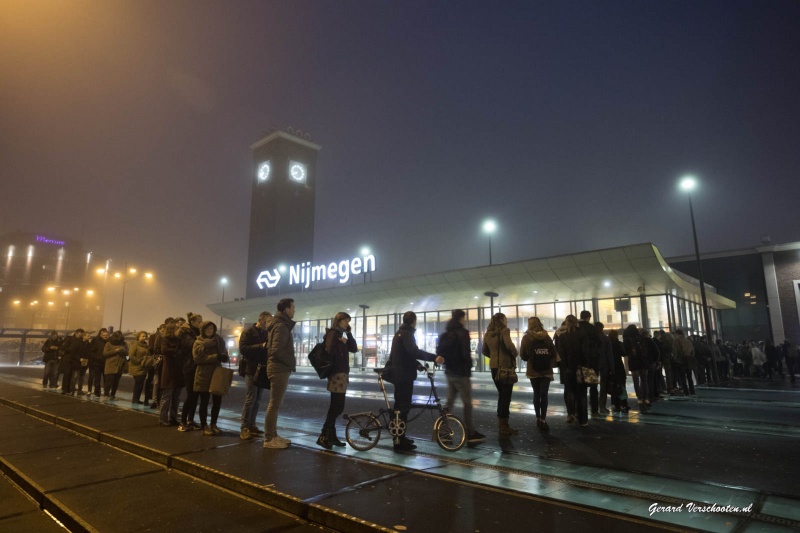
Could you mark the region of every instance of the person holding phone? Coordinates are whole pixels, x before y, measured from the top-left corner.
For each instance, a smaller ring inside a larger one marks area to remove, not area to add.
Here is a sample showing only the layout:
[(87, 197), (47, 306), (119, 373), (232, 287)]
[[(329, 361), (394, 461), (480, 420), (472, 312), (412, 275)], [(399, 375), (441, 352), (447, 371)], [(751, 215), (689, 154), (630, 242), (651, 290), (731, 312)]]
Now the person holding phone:
[(332, 371), (328, 378), (327, 389), (330, 393), (330, 403), (325, 422), (317, 442), (322, 448), (331, 449), (333, 445), (342, 447), (346, 445), (338, 438), (335, 426), (335, 420), (344, 412), (346, 390), (349, 384), (349, 364), (350, 354), (358, 351), (357, 343), (351, 332), (350, 324), (351, 316), (344, 312), (338, 312), (332, 320), (331, 328), (327, 329), (325, 336), (325, 351), (330, 356), (332, 364)]

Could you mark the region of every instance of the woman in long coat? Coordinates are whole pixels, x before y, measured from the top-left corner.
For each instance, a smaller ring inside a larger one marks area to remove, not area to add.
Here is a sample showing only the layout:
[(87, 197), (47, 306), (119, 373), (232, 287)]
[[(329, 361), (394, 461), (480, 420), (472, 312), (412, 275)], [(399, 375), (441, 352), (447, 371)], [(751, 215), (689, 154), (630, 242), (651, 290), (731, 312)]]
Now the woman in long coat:
[(128, 349), (123, 334), (119, 331), (115, 331), (111, 336), (108, 343), (104, 347), (103, 354), (105, 359), (104, 370), (104, 397), (110, 397), (111, 400), (116, 400), (115, 396), (128, 354)]
[[(199, 409), (201, 428), (204, 435), (218, 435), (222, 433), (216, 424), (221, 407), (221, 396), (210, 393), (210, 387), (214, 371), (223, 362), (227, 362), (229, 359), (224, 340), (217, 332), (217, 327), (213, 322), (205, 321), (200, 325), (200, 335), (194, 342), (192, 354), (196, 367), (194, 381), (194, 391), (199, 394), (200, 402), (200, 409)], [(212, 400), (211, 423), (209, 427), (207, 423), (209, 396)]]
[(513, 384), (500, 383), (496, 382), (499, 367), (511, 367), (516, 368), (517, 349), (510, 337), (510, 331), (507, 325), (507, 317), (502, 313), (496, 313), (492, 318), (485, 334), (482, 354), (490, 358), (490, 368), (493, 380), (498, 391), (497, 413), (499, 424), (498, 435), (503, 438), (509, 437), (519, 432), (509, 425), (510, 405), (513, 388)]
[(331, 357), (332, 365), (332, 371), (328, 379), (327, 389), (330, 393), (330, 403), (325, 422), (316, 444), (330, 450), (333, 445), (342, 447), (346, 445), (337, 437), (335, 424), (336, 420), (344, 411), (346, 391), (349, 383), (349, 354), (357, 352), (358, 347), (349, 327), (351, 319), (350, 314), (343, 312), (338, 312), (332, 321), (331, 328), (327, 330), (324, 340), (326, 353)]

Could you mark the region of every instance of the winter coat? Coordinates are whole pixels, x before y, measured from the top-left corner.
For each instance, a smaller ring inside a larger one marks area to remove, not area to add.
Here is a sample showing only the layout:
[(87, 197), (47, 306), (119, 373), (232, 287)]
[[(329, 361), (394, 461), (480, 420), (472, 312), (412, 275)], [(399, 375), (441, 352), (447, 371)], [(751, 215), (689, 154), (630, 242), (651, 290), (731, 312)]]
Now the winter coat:
[(686, 368), (693, 370), (698, 368), (697, 360), (694, 353), (694, 348), (692, 344), (685, 336), (679, 335), (675, 335), (674, 338), (673, 352), (676, 363)]
[(104, 367), (105, 364), (104, 349), (108, 341), (107, 339), (103, 339), (99, 334), (91, 340), (89, 347), (89, 364), (94, 367)]
[(177, 329), (170, 333), (165, 327), (163, 332), (160, 331), (157, 337), (158, 351), (162, 357), (161, 372), (159, 385), (162, 389), (179, 388), (184, 387), (185, 383), (182, 368), (182, 359), (180, 353), (180, 340), (177, 334)]
[[(201, 324), (200, 329), (201, 334), (194, 342), (192, 350), (192, 358), (196, 366), (194, 378), (193, 390), (196, 392), (209, 392), (211, 382), (215, 368), (219, 366), (223, 362), (227, 362), (229, 359), (224, 339), (216, 333), (217, 330), (214, 322), (206, 321)], [(208, 325), (212, 325), (214, 327), (212, 335), (208, 337), (203, 333)]]
[(41, 349), (44, 354), (42, 361), (45, 363), (52, 361), (58, 361), (58, 353), (63, 341), (62, 337), (58, 337), (55, 339), (48, 338), (43, 344)]
[(293, 372), (296, 370), (296, 362), (292, 330), (296, 322), (291, 319), (284, 313), (279, 311), (274, 316), (270, 328), (268, 352), (267, 374)]
[(649, 368), (649, 361), (647, 357), (647, 352), (641, 335), (635, 327), (627, 327), (623, 334), (623, 344), (628, 360), (628, 368), (631, 372), (638, 371)]
[(570, 331), (565, 328), (557, 332), (555, 344), (556, 349), (561, 359), (560, 368), (560, 380), (563, 385), (567, 380), (574, 381), (576, 378), (577, 367), (581, 365), (582, 351), (582, 340), (579, 332), (577, 329)]
[(201, 332), (195, 328), (191, 327), (188, 323), (184, 323), (178, 330), (178, 337), (180, 341), (180, 350), (182, 362), (182, 371), (186, 377), (194, 375), (196, 365), (192, 356), (194, 342)]
[[(531, 379), (542, 378), (553, 379), (553, 372), (552, 368), (558, 364), (558, 355), (553, 341), (545, 330), (536, 331), (528, 329), (522, 339), (520, 349), (520, 358), (524, 361), (528, 361), (526, 376)], [(549, 351), (551, 362), (548, 368), (544, 370), (536, 370), (532, 368), (531, 361), (537, 349), (546, 349)]]
[[(339, 373), (345, 373), (349, 374), (350, 369), (349, 364), (349, 353), (354, 353), (358, 351), (358, 347), (356, 341), (351, 332), (344, 331), (338, 328), (327, 329), (324, 340), (325, 344), (325, 349), (331, 358), (333, 367), (332, 368), (331, 375)], [(345, 343), (340, 342), (343, 335), (347, 339)]]
[(750, 350), (752, 354), (752, 364), (756, 366), (762, 366), (767, 360), (765, 354), (756, 346), (752, 346)]
[(594, 325), (587, 321), (582, 320), (578, 322), (578, 329), (581, 339), (581, 350), (582, 354), (580, 366), (588, 367), (594, 369), (595, 371), (599, 370), (602, 346), (602, 342), (599, 333)]
[(437, 355), (442, 356), (445, 360), (445, 372), (447, 376), (462, 377), (471, 377), (472, 360), (470, 346), (470, 337), (469, 332), (461, 323), (458, 319), (451, 318), (446, 327), (446, 331), (439, 337), (439, 341), (437, 345)]
[(77, 338), (73, 335), (72, 335), (65, 338), (60, 349), (62, 355), (59, 362), (59, 373), (65, 373), (70, 372), (73, 370), (80, 370), (81, 365), (80, 361), (81, 357), (85, 356), (82, 338)]
[(625, 351), (622, 342), (617, 340), (615, 341), (611, 341), (611, 345), (614, 363), (613, 366), (614, 371), (613, 373), (616, 380), (620, 383), (624, 383), (627, 377), (627, 372), (624, 364), (623, 357), (625, 357)]
[(124, 365), (127, 360), (128, 353), (128, 349), (123, 336), (120, 332), (115, 332), (110, 338), (108, 343), (105, 345), (103, 354), (105, 359), (104, 374), (118, 374), (122, 372)]
[(655, 365), (660, 359), (660, 351), (657, 344), (653, 338), (647, 337), (642, 337), (642, 343), (645, 349), (646, 355), (646, 360), (648, 363), (648, 365)]
[(613, 374), (614, 370), (614, 357), (610, 339), (604, 334), (598, 332), (600, 341), (600, 354), (598, 370), (607, 372), (608, 375)]
[[(152, 364), (146, 367), (145, 364), (148, 362), (152, 363), (152, 358), (147, 340), (142, 341), (134, 341), (130, 343), (129, 350), (129, 373), (134, 377), (146, 374), (149, 368)], [(139, 334), (137, 334), (138, 339)]]
[[(504, 326), (500, 328), (494, 328), (490, 325), (484, 336), (484, 342), (482, 350), (482, 354), (490, 358), (490, 368), (495, 369), (501, 366), (506, 367), (512, 367), (516, 368), (516, 362), (517, 350), (511, 339), (509, 328)], [(500, 363), (501, 349), (502, 351), (502, 366)]]
[(268, 340), (269, 328), (272, 320), (271, 316), (268, 320), (264, 329), (260, 329), (254, 324), (242, 332), (239, 339), (239, 351), (246, 364), (245, 374), (251, 376), (255, 375), (258, 365), (267, 365), (267, 349), (266, 344)]
[(415, 333), (416, 329), (409, 325), (403, 323), (397, 331), (392, 341), (389, 361), (386, 366), (392, 366), (392, 375), (395, 384), (402, 383), (413, 383), (416, 377), (417, 373), (418, 360), (435, 361), (436, 355), (422, 350), (418, 348), (415, 337)]

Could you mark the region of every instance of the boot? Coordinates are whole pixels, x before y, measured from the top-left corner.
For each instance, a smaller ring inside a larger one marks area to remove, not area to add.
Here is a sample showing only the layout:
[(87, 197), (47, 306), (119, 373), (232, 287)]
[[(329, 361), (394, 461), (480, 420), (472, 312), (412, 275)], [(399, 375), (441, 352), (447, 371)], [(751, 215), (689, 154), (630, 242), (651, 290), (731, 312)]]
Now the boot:
[(326, 449), (330, 450), (333, 447), (329, 439), (329, 428), (325, 427), (324, 426), (316, 443)]
[(341, 441), (338, 437), (336, 433), (336, 429), (334, 425), (334, 427), (329, 428), (329, 432), (328, 437), (331, 444), (338, 447), (344, 447), (346, 446), (345, 442)]
[(508, 418), (499, 418), (499, 426), (498, 433), (501, 438), (507, 438), (515, 434), (513, 429), (509, 426), (508, 422)]

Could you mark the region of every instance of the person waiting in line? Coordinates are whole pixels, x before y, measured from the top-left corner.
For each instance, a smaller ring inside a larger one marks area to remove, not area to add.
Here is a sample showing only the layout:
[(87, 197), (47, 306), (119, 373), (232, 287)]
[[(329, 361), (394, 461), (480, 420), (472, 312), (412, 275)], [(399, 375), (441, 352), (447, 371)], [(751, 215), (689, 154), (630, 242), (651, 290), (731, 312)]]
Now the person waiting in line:
[(56, 330), (51, 331), (47, 340), (46, 339), (42, 346), (44, 368), (42, 380), (42, 389), (57, 389), (58, 365), (59, 351), (63, 341)]
[(583, 383), (578, 383), (577, 375), (578, 367), (581, 366), (583, 352), (581, 335), (578, 329), (578, 319), (573, 315), (568, 315), (556, 336), (555, 346), (561, 360), (560, 370), (562, 382), (564, 386), (564, 398), (568, 414), (566, 422), (573, 423), (576, 419), (583, 428), (588, 425), (587, 385)]
[(681, 387), (685, 396), (695, 396), (695, 392), (692, 374), (692, 369), (697, 366), (692, 343), (686, 338), (683, 329), (679, 328), (675, 330), (673, 349), (676, 380)]
[(105, 360), (104, 373), (104, 398), (115, 400), (118, 387), (128, 355), (128, 349), (123, 334), (119, 331), (115, 331), (110, 337), (104, 348), (104, 356)]
[[(148, 343), (155, 362), (152, 380), (149, 375), (145, 382), (145, 397), (153, 400), (149, 407), (152, 409), (160, 409), (161, 401), (161, 392), (160, 383), (163, 366), (163, 357), (161, 354), (161, 340), (166, 330), (166, 324), (174, 321), (173, 317), (166, 317), (164, 321), (148, 339)], [(148, 393), (148, 382), (150, 383), (149, 394)]]
[[(193, 342), (192, 357), (196, 365), (193, 388), (199, 395), (200, 407), (200, 422), (203, 435), (219, 435), (223, 432), (216, 426), (221, 406), (222, 396), (210, 393), (210, 387), (214, 371), (221, 363), (228, 362), (229, 358), (224, 339), (218, 334), (216, 324), (210, 321), (200, 323), (200, 336)], [(212, 401), (210, 427), (207, 423), (209, 396)]]
[(136, 339), (130, 343), (129, 350), (129, 372), (134, 380), (134, 384), (131, 405), (142, 405), (141, 397), (148, 370), (153, 361), (148, 344), (148, 332), (141, 331), (136, 334)]
[(659, 361), (664, 374), (664, 390), (666, 394), (671, 394), (675, 388), (675, 380), (672, 367), (674, 358), (673, 353), (673, 348), (674, 340), (671, 334), (662, 330), (656, 330), (654, 337), (659, 349), (660, 357)]
[(499, 383), (497, 378), (500, 367), (511, 367), (516, 368), (516, 362), (517, 350), (511, 338), (506, 315), (502, 313), (496, 313), (491, 319), (484, 336), (483, 355), (489, 357), (491, 374), (498, 393), (497, 413), (498, 421), (498, 434), (502, 439), (518, 434), (518, 430), (509, 425), (511, 399), (513, 390), (513, 384)]
[(473, 443), (485, 440), (486, 436), (475, 429), (473, 413), (471, 376), (472, 360), (470, 349), (470, 335), (466, 327), (466, 314), (464, 310), (458, 309), (452, 311), (452, 316), (446, 327), (446, 331), (440, 335), (437, 346), (437, 354), (445, 358), (445, 373), (448, 384), (448, 391), (446, 407), (451, 413), (457, 396), (460, 396), (464, 407), (464, 421), (468, 442)]
[(84, 394), (83, 387), (89, 365), (89, 361), (91, 344), (91, 336), (88, 332), (84, 332), (81, 338), (82, 342), (80, 348), (79, 364), (80, 363), (78, 374), (73, 374), (73, 390), (75, 391), (75, 395), (82, 396), (85, 394), (91, 394), (91, 386), (89, 383), (87, 392)]
[(533, 404), (537, 420), (537, 427), (543, 431), (549, 431), (549, 426), (546, 421), (548, 402), (549, 383), (553, 380), (553, 367), (558, 364), (558, 356), (553, 342), (538, 317), (531, 317), (528, 321), (528, 328), (521, 342), (520, 351), (520, 358), (527, 363), (526, 375), (529, 379), (533, 389)]
[(333, 446), (344, 447), (345, 445), (337, 436), (335, 424), (336, 420), (344, 411), (346, 391), (349, 383), (349, 376), (350, 368), (349, 364), (350, 354), (358, 351), (357, 343), (351, 332), (350, 324), (351, 316), (344, 312), (338, 312), (332, 320), (331, 328), (327, 329), (324, 339), (325, 349), (331, 359), (332, 371), (327, 380), (327, 389), (330, 393), (330, 402), (328, 412), (317, 444), (329, 450)]
[(193, 387), (195, 376), (196, 365), (192, 355), (195, 341), (200, 336), (200, 327), (203, 322), (201, 315), (190, 312), (187, 315), (187, 321), (179, 325), (178, 334), (180, 345), (183, 378), (186, 389), (186, 397), (181, 412), (181, 418), (178, 430), (183, 432), (192, 430), (198, 427), (194, 420), (198, 396)]
[(647, 387), (650, 406), (660, 399), (660, 392), (664, 392), (663, 388), (659, 388), (660, 383), (657, 378), (660, 374), (660, 351), (657, 344), (651, 335), (649, 329), (641, 328), (640, 335), (648, 363), (648, 380)]
[(98, 333), (92, 340), (89, 347), (89, 377), (88, 386), (89, 392), (93, 391), (95, 399), (99, 400), (101, 396), (101, 383), (103, 378), (105, 365), (104, 350), (110, 335), (106, 328), (101, 328)]
[[(590, 321), (592, 314), (587, 310), (580, 311), (580, 319), (578, 323), (578, 329), (581, 339), (581, 350), (582, 350), (580, 366), (591, 368), (600, 376), (599, 368), (600, 351), (602, 347), (601, 340), (596, 328)], [(599, 395), (599, 383), (587, 384), (589, 393), (589, 404), (592, 416), (597, 416), (599, 413), (598, 409)]]
[(796, 379), (795, 375), (800, 359), (800, 355), (798, 351), (798, 347), (791, 341), (786, 338), (782, 344), (783, 357), (787, 368), (787, 373), (790, 379), (790, 383), (794, 384)]
[[(77, 328), (71, 336), (65, 338), (60, 348), (61, 356), (59, 363), (59, 373), (63, 374), (62, 381), (61, 394), (73, 394), (73, 372), (78, 373), (80, 370), (80, 359), (83, 352), (83, 329)], [(75, 377), (77, 380), (77, 373)]]
[(258, 386), (257, 373), (260, 366), (266, 367), (267, 357), (268, 330), (272, 320), (272, 313), (264, 311), (259, 314), (257, 322), (241, 333), (239, 340), (239, 352), (244, 365), (245, 391), (245, 399), (242, 412), (240, 439), (249, 440), (256, 436), (265, 434), (257, 428), (256, 420), (264, 388)]
[(649, 359), (638, 328), (635, 324), (630, 324), (625, 329), (623, 333), (623, 345), (625, 349), (627, 360), (627, 365), (631, 373), (640, 413), (648, 413), (650, 404), (648, 387), (649, 365)]
[(180, 340), (177, 334), (178, 327), (174, 318), (165, 323), (164, 329), (157, 338), (159, 346), (159, 353), (162, 359), (159, 386), (161, 397), (159, 409), (159, 422), (162, 427), (171, 426), (178, 426), (178, 406), (180, 399), (181, 390), (183, 386), (182, 361), (180, 357)]
[[(403, 314), (402, 323), (393, 338), (387, 367), (391, 367), (394, 384), (394, 411), (399, 411), (399, 418), (405, 425), (411, 407), (413, 392), (413, 384), (417, 374), (419, 365), (418, 360), (434, 361), (438, 364), (444, 363), (444, 358), (422, 350), (418, 348), (415, 336), (417, 320), (416, 314), (410, 310)], [(394, 440), (394, 451), (411, 451), (417, 448), (413, 440), (407, 437), (404, 428)]]
[(627, 414), (629, 410), (626, 385), (627, 373), (624, 362), (625, 353), (623, 345), (619, 338), (619, 333), (615, 328), (608, 332), (608, 337), (611, 345), (613, 357), (613, 365), (609, 375), (610, 381), (608, 390), (610, 395), (613, 408), (613, 413), (622, 414)]
[(293, 319), (296, 311), (293, 299), (286, 298), (279, 301), (276, 312), (270, 325), (268, 350), (267, 373), (271, 387), (270, 397), (265, 418), (265, 438), (263, 447), (267, 449), (285, 449), (291, 444), (290, 440), (278, 435), (277, 428), (278, 413), (284, 399), (291, 373), (296, 371), (296, 361), (294, 343), (292, 331), (296, 323)]
[(597, 404), (597, 414), (606, 415), (610, 412), (606, 409), (608, 394), (610, 390), (609, 383), (613, 379), (614, 369), (614, 362), (613, 351), (610, 340), (604, 332), (604, 324), (598, 321), (594, 323), (600, 342), (598, 369), (598, 375), (600, 380)]

